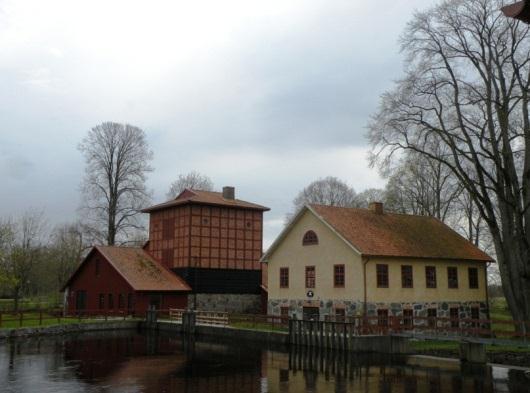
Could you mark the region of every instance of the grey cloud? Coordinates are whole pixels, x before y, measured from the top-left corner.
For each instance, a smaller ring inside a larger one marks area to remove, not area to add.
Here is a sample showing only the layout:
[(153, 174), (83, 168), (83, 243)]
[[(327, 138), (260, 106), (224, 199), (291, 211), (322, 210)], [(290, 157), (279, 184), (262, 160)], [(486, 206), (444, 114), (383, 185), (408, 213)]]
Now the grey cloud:
[[(277, 224), (282, 219), (297, 191), (316, 177), (337, 174), (344, 177), (350, 171), (341, 170), (351, 164), (354, 170), (361, 171), (366, 163), (363, 154), (337, 162), (327, 157), (319, 168), (309, 165), (319, 149), (334, 150), (348, 146), (365, 147), (364, 127), (381, 94), (401, 72), (401, 58), (398, 52), (397, 37), (416, 6), (425, 7), (424, 0), (347, 1), (306, 0), (300, 10), (256, 24), (244, 20), (234, 35), (221, 45), (192, 51), (194, 57), (177, 60), (168, 55), (179, 51), (179, 47), (167, 47), (146, 64), (165, 64), (160, 70), (140, 69), (138, 75), (128, 69), (122, 59), (106, 58), (90, 43), (63, 36), (60, 24), (38, 35), (36, 42), (26, 42), (14, 48), (4, 48), (0, 40), (0, 174), (7, 180), (0, 189), (0, 216), (28, 206), (44, 207), (54, 221), (74, 219), (79, 199), (78, 187), (83, 175), (83, 161), (75, 147), (90, 127), (107, 120), (129, 122), (145, 129), (155, 156), (149, 182), (158, 198), (162, 198), (170, 181), (180, 173), (195, 169), (214, 176), (215, 185), (235, 184), (241, 192), (240, 196), (272, 207), (266, 217)], [(225, 162), (208, 160), (227, 152), (236, 155), (251, 151), (264, 156), (263, 162), (245, 171), (234, 171), (227, 157)], [(359, 191), (374, 184), (362, 178), (354, 186)], [(286, 157), (297, 157), (299, 164), (291, 160), (286, 168), (283, 162)], [(277, 226), (266, 231), (270, 240), (278, 230)], [(0, 16), (7, 23), (10, 15)]]
[(4, 158), (0, 169), (3, 175), (18, 180), (23, 179), (31, 175), (34, 169), (34, 163), (22, 156), (9, 156)]

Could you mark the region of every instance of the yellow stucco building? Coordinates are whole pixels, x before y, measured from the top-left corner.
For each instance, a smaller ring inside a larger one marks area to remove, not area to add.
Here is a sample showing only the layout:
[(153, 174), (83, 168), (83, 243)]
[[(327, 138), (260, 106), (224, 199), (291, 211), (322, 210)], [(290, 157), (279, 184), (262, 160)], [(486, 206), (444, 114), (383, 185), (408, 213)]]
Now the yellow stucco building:
[(372, 203), (369, 209), (359, 209), (312, 205), (305, 206), (283, 231), (262, 258), (262, 262), (268, 264), (268, 313), (310, 317), (330, 315), (341, 316), (345, 315), (441, 317), (460, 318), (487, 318), (487, 265), (493, 259), (440, 221), (430, 217), (389, 213), (385, 212), (381, 203)]

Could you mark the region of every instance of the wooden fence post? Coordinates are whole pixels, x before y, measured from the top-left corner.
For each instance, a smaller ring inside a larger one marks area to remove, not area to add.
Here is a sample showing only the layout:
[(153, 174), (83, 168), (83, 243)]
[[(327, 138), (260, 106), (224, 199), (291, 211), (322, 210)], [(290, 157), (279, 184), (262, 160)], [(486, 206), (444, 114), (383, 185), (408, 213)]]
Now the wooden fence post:
[(42, 310), (39, 310), (39, 325), (42, 325)]
[(2, 312), (0, 312), (0, 328), (2, 325)]
[(296, 326), (297, 332), (297, 340), (296, 338), (297, 344), (298, 346), (302, 346), (302, 320), (297, 320), (297, 328)]
[(23, 312), (20, 312), (19, 317), (19, 326), (22, 327), (23, 321)]
[(347, 348), (347, 330), (346, 332), (347, 327), (346, 322), (343, 322), (343, 327), (342, 331), (343, 337), (343, 350), (346, 350)]
[(336, 342), (335, 344), (336, 337), (335, 322), (330, 322), (332, 331), (331, 332), (332, 338), (331, 343), (331, 347), (332, 349), (336, 349)]
[(325, 321), (324, 323), (326, 336), (326, 348), (329, 349), (330, 349), (331, 345), (331, 336), (330, 338), (331, 332), (330, 323), (329, 321)]
[(319, 321), (319, 336), (320, 334), (319, 343), (320, 347), (323, 348), (324, 346), (323, 337), (324, 337), (323, 333), (324, 327), (324, 323), (323, 321)]

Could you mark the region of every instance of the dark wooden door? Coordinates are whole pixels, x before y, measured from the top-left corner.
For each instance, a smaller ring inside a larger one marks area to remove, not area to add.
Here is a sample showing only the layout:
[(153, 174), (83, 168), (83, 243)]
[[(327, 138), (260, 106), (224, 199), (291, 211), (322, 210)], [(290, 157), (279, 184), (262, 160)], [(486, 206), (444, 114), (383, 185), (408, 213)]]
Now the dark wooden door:
[(127, 306), (128, 314), (132, 314), (134, 309), (134, 301), (133, 294), (131, 293), (129, 293), (127, 299)]
[(306, 320), (319, 320), (319, 307), (303, 307), (303, 319)]
[(76, 292), (76, 311), (81, 311), (81, 312), (86, 310), (87, 297), (86, 292), (85, 290), (80, 290)]

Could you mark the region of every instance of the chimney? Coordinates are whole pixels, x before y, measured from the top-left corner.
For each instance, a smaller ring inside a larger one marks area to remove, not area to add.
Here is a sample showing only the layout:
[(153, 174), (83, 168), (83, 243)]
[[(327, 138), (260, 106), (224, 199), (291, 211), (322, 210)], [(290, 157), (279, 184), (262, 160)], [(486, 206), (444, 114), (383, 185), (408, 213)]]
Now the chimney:
[(384, 212), (384, 207), (382, 202), (371, 202), (369, 205), (369, 209), (375, 214), (383, 214)]
[(231, 186), (224, 186), (222, 190), (222, 195), (224, 199), (233, 200), (235, 199), (235, 188)]

